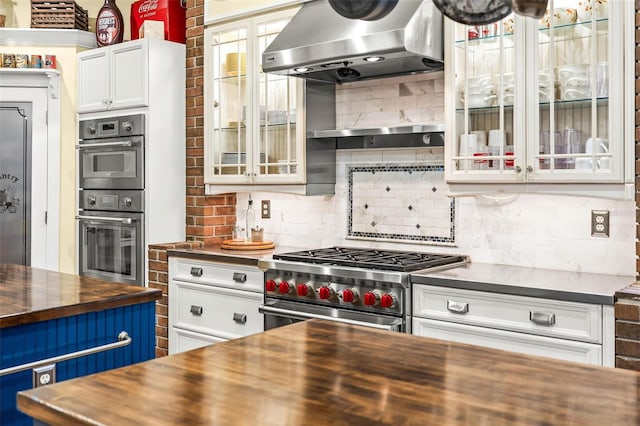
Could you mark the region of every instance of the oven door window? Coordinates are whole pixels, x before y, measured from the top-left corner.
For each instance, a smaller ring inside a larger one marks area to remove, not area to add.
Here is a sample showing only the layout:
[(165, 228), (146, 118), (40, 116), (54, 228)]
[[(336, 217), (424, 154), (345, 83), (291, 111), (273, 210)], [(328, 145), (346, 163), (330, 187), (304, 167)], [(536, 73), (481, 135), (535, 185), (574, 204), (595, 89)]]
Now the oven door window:
[(139, 270), (142, 251), (140, 245), (141, 238), (137, 226), (105, 223), (82, 222), (81, 230), (83, 240), (83, 269), (82, 274), (100, 277), (116, 281), (141, 283), (141, 279)]

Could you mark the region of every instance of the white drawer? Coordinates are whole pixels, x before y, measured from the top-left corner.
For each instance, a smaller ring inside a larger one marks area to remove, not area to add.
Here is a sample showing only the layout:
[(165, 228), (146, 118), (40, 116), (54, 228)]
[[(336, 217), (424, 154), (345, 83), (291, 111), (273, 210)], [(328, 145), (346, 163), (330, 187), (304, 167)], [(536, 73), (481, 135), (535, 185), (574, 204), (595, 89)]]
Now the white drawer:
[(521, 353), (596, 365), (602, 365), (602, 346), (597, 344), (581, 342), (555, 338), (472, 326), (463, 324), (418, 318), (413, 318), (413, 334), (428, 337), (487, 347)]
[(171, 326), (207, 334), (226, 339), (233, 339), (264, 331), (263, 315), (257, 311), (263, 300), (263, 295), (261, 294), (221, 287), (216, 287), (172, 281), (170, 291), (169, 321)]
[(195, 349), (217, 343), (226, 341), (228, 340), (212, 336), (172, 327), (169, 339), (169, 355), (190, 350)]
[(264, 273), (256, 267), (244, 265), (237, 265), (213, 262), (199, 261), (181, 258), (170, 257), (170, 271), (172, 279), (174, 279), (207, 285), (212, 285), (262, 293), (264, 288)]
[(467, 324), (483, 327), (521, 332), (595, 343), (602, 343), (602, 309), (600, 305), (527, 297), (426, 285), (413, 285), (413, 316)]

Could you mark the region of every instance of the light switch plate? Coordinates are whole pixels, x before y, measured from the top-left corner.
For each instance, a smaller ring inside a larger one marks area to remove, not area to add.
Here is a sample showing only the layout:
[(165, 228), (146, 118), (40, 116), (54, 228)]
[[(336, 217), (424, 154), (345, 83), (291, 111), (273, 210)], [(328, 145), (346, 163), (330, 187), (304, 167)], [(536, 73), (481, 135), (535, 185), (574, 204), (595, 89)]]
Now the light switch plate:
[(591, 236), (598, 237), (609, 237), (609, 210), (591, 210)]

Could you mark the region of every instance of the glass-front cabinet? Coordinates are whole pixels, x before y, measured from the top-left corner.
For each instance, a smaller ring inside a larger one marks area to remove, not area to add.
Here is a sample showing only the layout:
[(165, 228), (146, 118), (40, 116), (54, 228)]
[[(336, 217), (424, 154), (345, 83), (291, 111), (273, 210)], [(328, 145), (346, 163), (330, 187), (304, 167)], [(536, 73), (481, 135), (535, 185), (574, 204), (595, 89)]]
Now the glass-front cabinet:
[(304, 178), (304, 167), (300, 167), (304, 137), (304, 86), (302, 80), (279, 75), (262, 73), (261, 54), (288, 22), (295, 12), (294, 10), (251, 18), (205, 29), (205, 184), (282, 184), (302, 182)]
[(483, 26), (468, 26), (446, 21), (446, 87), (447, 129), (446, 174), (448, 183), (623, 183), (625, 179), (624, 165), (625, 149), (625, 42), (625, 13), (634, 13), (631, 1), (581, 0), (549, 0), (547, 13), (543, 19), (537, 20), (512, 14), (501, 21)]

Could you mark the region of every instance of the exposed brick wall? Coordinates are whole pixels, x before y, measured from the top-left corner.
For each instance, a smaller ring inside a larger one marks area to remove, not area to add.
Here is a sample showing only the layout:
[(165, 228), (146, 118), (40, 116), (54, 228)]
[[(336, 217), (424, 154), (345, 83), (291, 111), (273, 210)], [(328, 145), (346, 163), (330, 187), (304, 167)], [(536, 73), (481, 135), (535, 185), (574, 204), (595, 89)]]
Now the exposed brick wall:
[(634, 285), (624, 290), (624, 294), (620, 294), (615, 306), (615, 336), (616, 334), (615, 349), (616, 356), (615, 363), (616, 367), (640, 371), (640, 285)]
[(202, 248), (203, 243), (199, 241), (191, 241), (189, 242), (184, 242), (160, 244), (150, 245), (148, 250), (149, 260), (148, 287), (162, 290), (162, 298), (156, 302), (156, 323), (155, 328), (156, 334), (155, 357), (168, 356), (168, 265), (167, 250), (176, 249), (195, 249)]
[(235, 220), (235, 210), (236, 198), (235, 194), (227, 194), (212, 196), (206, 196), (204, 192), (204, 35), (204, 0), (188, 0), (186, 15), (186, 115), (186, 191), (187, 195), (186, 206), (186, 239), (202, 241), (206, 244), (217, 244), (230, 237)]

